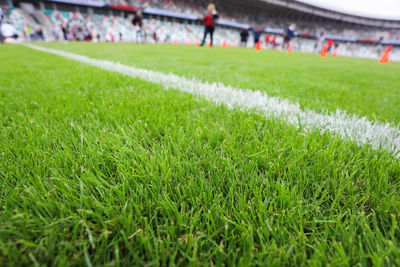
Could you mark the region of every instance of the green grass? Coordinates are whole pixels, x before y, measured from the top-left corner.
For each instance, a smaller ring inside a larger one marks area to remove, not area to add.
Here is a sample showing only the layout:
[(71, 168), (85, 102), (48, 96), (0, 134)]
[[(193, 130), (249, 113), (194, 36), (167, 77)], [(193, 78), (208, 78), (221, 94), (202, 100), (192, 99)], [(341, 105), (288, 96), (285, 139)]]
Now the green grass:
[(118, 44), (103, 43), (99, 44), (85, 43), (51, 43), (42, 45), (47, 47), (56, 48), (107, 60), (118, 61), (125, 64), (165, 72), (171, 72), (188, 77), (195, 77), (204, 81), (214, 81), (245, 89), (252, 89), (266, 92), (271, 96), (278, 96), (287, 98), (294, 102), (299, 102), (302, 106), (318, 111), (324, 110), (333, 111), (340, 109), (356, 115), (366, 116), (371, 120), (387, 121), (399, 126), (400, 120), (400, 62), (392, 62), (387, 65), (380, 64), (375, 60), (339, 57), (321, 59), (318, 55), (297, 53), (289, 54), (270, 50), (259, 52), (249, 49), (233, 48), (229, 49), (187, 46), (156, 45)]
[[(23, 265), (145, 265), (149, 266), (170, 265), (299, 265), (332, 266), (361, 265), (400, 265), (400, 203), (399, 192), (400, 162), (387, 153), (370, 150), (317, 131), (304, 133), (279, 121), (215, 105), (193, 96), (172, 90), (166, 91), (156, 85), (94, 68), (20, 46), (2, 46), (0, 52), (0, 175), (2, 182), (0, 189), (0, 265), (18, 266)], [(107, 50), (104, 44), (95, 47)], [(175, 50), (166, 46), (166, 52)]]

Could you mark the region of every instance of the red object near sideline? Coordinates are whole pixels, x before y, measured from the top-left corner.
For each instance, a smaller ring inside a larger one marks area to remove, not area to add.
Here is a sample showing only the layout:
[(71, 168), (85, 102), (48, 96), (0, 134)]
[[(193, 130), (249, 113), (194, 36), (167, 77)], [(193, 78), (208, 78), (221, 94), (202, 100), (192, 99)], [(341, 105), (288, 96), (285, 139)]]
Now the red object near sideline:
[(268, 44), (270, 40), (271, 36), (268, 34), (265, 39), (266, 44)]
[(383, 64), (385, 64), (389, 62), (390, 60), (389, 58), (389, 54), (391, 50), (392, 46), (390, 44), (385, 50), (383, 53), (379, 62)]
[(326, 57), (328, 49), (328, 45), (329, 47), (328, 43), (324, 43), (326, 44), (324, 45), (320, 55), (322, 57)]
[(328, 48), (331, 48), (333, 46), (334, 42), (331, 38), (328, 42)]
[(336, 47), (333, 53), (333, 57), (336, 58), (338, 53), (338, 49)]
[(260, 51), (261, 51), (261, 44), (262, 44), (260, 40), (257, 44), (256, 42), (255, 49), (255, 50)]

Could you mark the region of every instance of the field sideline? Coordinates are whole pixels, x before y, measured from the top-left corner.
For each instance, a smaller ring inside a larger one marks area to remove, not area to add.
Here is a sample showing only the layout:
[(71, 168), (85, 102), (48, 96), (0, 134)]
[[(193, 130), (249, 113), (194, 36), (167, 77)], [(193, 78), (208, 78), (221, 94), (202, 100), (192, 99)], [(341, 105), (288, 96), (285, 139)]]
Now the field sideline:
[[(76, 265), (256, 265), (400, 265), (399, 193), (400, 161), (385, 151), (369, 149), (315, 129), (306, 133), (277, 119), (216, 105), (201, 98), (174, 90), (164, 90), (158, 85), (100, 69), (21, 46), (3, 46), (0, 52), (0, 114), (1, 118), (0, 147), (0, 174), (3, 180), (0, 202), (0, 260), (7, 265), (35, 264)], [(356, 59), (323, 60), (313, 55), (296, 54), (288, 55), (273, 51), (230, 50), (171, 46), (52, 43), (44, 46), (149, 69), (250, 89), (289, 99), (315, 111), (339, 109), (398, 127), (400, 100), (397, 80), (400, 64), (380, 65), (373, 61)]]
[(298, 128), (303, 128), (304, 130), (319, 129), (322, 133), (327, 132), (336, 134), (346, 139), (356, 142), (360, 145), (368, 145), (375, 149), (380, 149), (388, 151), (398, 158), (400, 157), (400, 131), (398, 127), (391, 127), (388, 123), (384, 124), (377, 122), (372, 122), (354, 115), (348, 116), (345, 112), (338, 110), (334, 113), (328, 113), (324, 111), (322, 114), (308, 109), (304, 110), (296, 103), (290, 103), (287, 99), (283, 99), (278, 97), (271, 97), (259, 91), (243, 90), (218, 83), (199, 82), (196, 78), (190, 79), (172, 74), (167, 74), (125, 65), (110, 61), (93, 59), (80, 55), (59, 50), (51, 49), (27, 44), (28, 47), (43, 52), (50, 53), (107, 70), (162, 85), (166, 89), (177, 89), (183, 92), (193, 94), (199, 96), (216, 103), (225, 105), (231, 108), (238, 108), (245, 111), (260, 112), (264, 114), (268, 117), (277, 118), (285, 122)]
[(334, 111), (338, 109), (366, 117), (371, 120), (387, 121), (394, 124), (399, 125), (400, 121), (400, 93), (398, 89), (400, 81), (400, 62), (391, 62), (386, 65), (380, 64), (375, 60), (342, 57), (321, 59), (319, 55), (293, 52), (290, 56), (284, 52), (271, 50), (264, 50), (259, 52), (249, 49), (233, 48), (229, 49), (187, 46), (157, 45), (148, 45), (97, 43), (43, 43), (43, 47), (58, 49), (84, 55), (93, 58), (103, 59), (165, 73), (172, 73), (189, 78), (195, 77), (204, 82), (218, 82), (238, 88), (256, 90), (268, 93), (269, 96), (276, 96), (288, 99), (292, 102), (299, 102), (302, 108), (309, 108), (318, 112), (323, 110)]

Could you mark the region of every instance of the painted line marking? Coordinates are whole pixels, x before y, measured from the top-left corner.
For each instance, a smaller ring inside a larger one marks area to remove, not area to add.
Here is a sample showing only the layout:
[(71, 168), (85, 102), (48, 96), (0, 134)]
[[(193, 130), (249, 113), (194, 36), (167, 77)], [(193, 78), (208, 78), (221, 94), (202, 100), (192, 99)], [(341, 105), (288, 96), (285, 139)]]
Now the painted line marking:
[(69, 59), (88, 64), (108, 71), (120, 73), (129, 76), (160, 85), (167, 89), (174, 89), (202, 97), (217, 104), (225, 104), (229, 109), (237, 108), (248, 111), (251, 110), (257, 110), (268, 117), (279, 118), (288, 124), (308, 130), (319, 129), (322, 133), (327, 132), (332, 133), (341, 137), (346, 140), (350, 140), (355, 142), (360, 146), (369, 145), (376, 150), (385, 150), (393, 154), (396, 158), (400, 158), (400, 131), (398, 127), (393, 127), (388, 123), (374, 122), (370, 121), (365, 117), (360, 117), (356, 115), (350, 115), (343, 111), (317, 113), (317, 112), (307, 109), (301, 109), (299, 103), (291, 103), (289, 100), (277, 97), (270, 97), (265, 93), (257, 91), (238, 89), (218, 83), (212, 83), (202, 82), (195, 79), (189, 79), (173, 74), (167, 74), (150, 70), (143, 69), (105, 60), (95, 59), (72, 53), (38, 46), (30, 44), (26, 44), (26, 46), (36, 50), (57, 55)]

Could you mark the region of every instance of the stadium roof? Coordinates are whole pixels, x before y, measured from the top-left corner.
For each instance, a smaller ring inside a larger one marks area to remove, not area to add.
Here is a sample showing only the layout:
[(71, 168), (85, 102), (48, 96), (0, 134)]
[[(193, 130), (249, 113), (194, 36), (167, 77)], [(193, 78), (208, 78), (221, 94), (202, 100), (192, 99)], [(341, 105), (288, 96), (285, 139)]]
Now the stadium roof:
[(380, 1), (372, 0), (334, 0), (336, 1), (328, 0), (296, 0), (296, 1), (335, 11), (351, 15), (360, 16), (369, 18), (389, 20), (400, 20), (400, 0), (378, 0)]
[[(370, 26), (400, 29), (400, 12), (399, 10), (400, 0), (334, 0), (336, 1), (328, 0), (258, 0), (261, 2), (290, 9), (309, 14), (334, 20)], [(376, 4), (380, 8), (375, 8), (375, 15), (367, 15), (366, 11), (367, 7), (371, 11)], [(361, 8), (357, 11), (351, 11), (348, 9), (357, 7), (356, 3), (360, 3), (357, 5)], [(378, 16), (379, 12), (385, 12), (385, 9), (387, 13), (383, 19), (384, 15)], [(345, 5), (347, 10), (343, 10)], [(342, 10), (338, 9), (342, 6)], [(360, 14), (364, 11), (363, 15)]]

